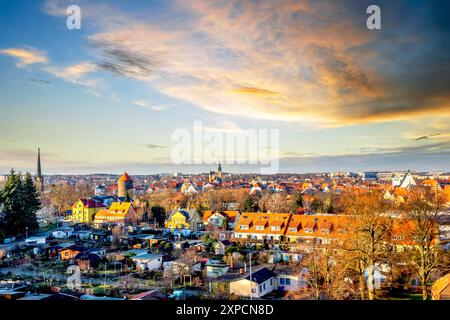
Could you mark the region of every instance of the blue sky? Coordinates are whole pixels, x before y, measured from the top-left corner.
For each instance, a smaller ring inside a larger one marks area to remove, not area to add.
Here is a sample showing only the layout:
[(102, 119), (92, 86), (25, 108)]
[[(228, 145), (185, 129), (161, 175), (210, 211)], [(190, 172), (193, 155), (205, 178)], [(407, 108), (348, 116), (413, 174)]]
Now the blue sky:
[[(449, 170), (450, 136), (449, 23), (445, 15), (449, 6), (445, 1), (376, 1), (382, 11), (382, 30), (370, 31), (365, 26), (365, 8), (374, 1), (176, 1), (57, 1), (22, 1), (4, 0), (0, 6), (0, 172), (7, 172), (11, 167), (34, 171), (37, 146), (41, 147), (45, 173), (129, 172), (139, 174), (173, 171), (193, 172), (206, 171), (212, 166), (173, 166), (171, 156), (171, 134), (178, 128), (192, 128), (194, 121), (202, 121), (205, 128), (213, 132), (241, 132), (248, 129), (280, 129), (280, 172), (297, 172), (352, 170)], [(80, 5), (82, 16), (82, 30), (67, 30), (65, 8), (74, 3)], [(255, 168), (229, 165), (228, 171), (251, 171)]]

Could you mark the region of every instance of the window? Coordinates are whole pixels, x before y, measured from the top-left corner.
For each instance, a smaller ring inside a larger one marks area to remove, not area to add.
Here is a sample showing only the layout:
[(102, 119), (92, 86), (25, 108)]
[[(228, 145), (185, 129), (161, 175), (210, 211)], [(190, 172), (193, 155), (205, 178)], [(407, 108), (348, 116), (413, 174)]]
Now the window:
[(273, 283), (273, 279), (270, 279), (270, 284), (272, 287)]
[(313, 229), (311, 228), (306, 228), (304, 229), (306, 233), (313, 233)]
[(263, 291), (266, 290), (266, 283), (263, 283), (262, 285)]
[(297, 228), (292, 227), (288, 229), (290, 230), (288, 231), (293, 232), (297, 232)]
[(266, 228), (262, 225), (257, 225), (256, 227), (255, 225), (255, 230), (263, 230)]
[(338, 232), (341, 236), (342, 235), (345, 233), (345, 230), (343, 229), (339, 229)]
[(279, 231), (281, 229), (280, 226), (272, 226), (271, 229), (273, 231)]
[(290, 285), (291, 283), (291, 279), (289, 278), (279, 278), (279, 281), (280, 285)]
[(242, 225), (241, 224), (240, 229), (244, 230), (248, 230), (249, 228), (249, 226), (247, 225)]
[(264, 290), (262, 290), (262, 284), (261, 286), (260, 284), (259, 289), (260, 292)]

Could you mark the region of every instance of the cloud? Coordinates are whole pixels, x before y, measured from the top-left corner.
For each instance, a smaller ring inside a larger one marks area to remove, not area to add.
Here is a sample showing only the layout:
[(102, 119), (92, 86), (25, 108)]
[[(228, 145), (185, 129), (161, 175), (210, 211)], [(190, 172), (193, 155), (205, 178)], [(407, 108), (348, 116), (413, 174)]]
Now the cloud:
[(85, 61), (87, 62), (82, 62), (65, 67), (48, 67), (43, 69), (54, 76), (74, 85), (80, 86), (86, 88), (89, 93), (95, 96), (100, 97), (103, 95), (99, 92), (102, 90), (102, 83), (101, 79), (89, 77), (89, 75), (100, 70), (97, 65), (93, 63)]
[(232, 91), (232, 92), (242, 94), (261, 95), (274, 95), (279, 94), (276, 92), (261, 88), (245, 87), (241, 87), (233, 90)]
[(424, 136), (421, 136), (413, 140), (417, 141), (424, 140), (431, 138), (431, 137), (440, 136), (439, 132), (438, 134), (432, 134)]
[(82, 62), (77, 64), (66, 67), (61, 68), (55, 67), (50, 67), (43, 69), (46, 71), (57, 77), (62, 79), (67, 82), (75, 84), (84, 84), (84, 76), (90, 73), (98, 71), (97, 65), (90, 62)]
[(160, 145), (150, 144), (146, 144), (145, 146), (150, 149), (163, 148), (167, 148), (167, 146)]
[[(391, 121), (406, 121), (426, 117), (450, 118), (450, 77), (450, 58), (447, 53), (449, 42), (444, 24), (430, 24), (430, 14), (445, 12), (435, 3), (424, 4), (419, 8), (411, 7), (407, 1), (382, 1), (383, 14), (383, 29), (378, 33), (365, 28), (365, 10), (371, 1), (351, 1), (344, 6), (338, 2), (285, 0), (281, 3), (270, 1), (189, 1), (173, 0), (159, 15), (143, 18), (111, 6), (83, 2), (83, 11), (94, 23), (96, 32), (88, 38), (96, 60), (94, 64), (100, 70), (143, 82), (164, 94), (187, 102), (205, 110), (225, 115), (291, 122), (311, 123), (323, 126), (340, 126)], [(46, 11), (56, 15), (61, 11), (61, 1), (48, 1)], [(116, 14), (121, 17), (115, 24), (110, 18)]]
[(138, 106), (148, 108), (154, 111), (162, 111), (166, 110), (170, 108), (169, 106), (161, 105), (152, 105), (152, 103), (148, 101), (144, 100), (136, 100), (132, 103)]
[(48, 59), (46, 53), (42, 51), (32, 48), (9, 48), (7, 49), (1, 49), (0, 54), (7, 55), (16, 58), (18, 61), (16, 65), (17, 67), (22, 68), (26, 66), (31, 64), (42, 63), (47, 63)]

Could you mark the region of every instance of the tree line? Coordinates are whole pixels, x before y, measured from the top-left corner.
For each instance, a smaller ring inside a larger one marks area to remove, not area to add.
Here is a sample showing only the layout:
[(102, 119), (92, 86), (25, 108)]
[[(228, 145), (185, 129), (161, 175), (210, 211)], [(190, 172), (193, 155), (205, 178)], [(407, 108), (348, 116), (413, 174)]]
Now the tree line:
[(30, 173), (26, 173), (23, 177), (22, 173), (17, 173), (12, 169), (6, 180), (2, 190), (0, 192), (0, 238), (24, 235), (36, 231), (38, 227), (36, 213), (39, 209), (41, 205), (40, 197), (35, 185), (33, 178)]

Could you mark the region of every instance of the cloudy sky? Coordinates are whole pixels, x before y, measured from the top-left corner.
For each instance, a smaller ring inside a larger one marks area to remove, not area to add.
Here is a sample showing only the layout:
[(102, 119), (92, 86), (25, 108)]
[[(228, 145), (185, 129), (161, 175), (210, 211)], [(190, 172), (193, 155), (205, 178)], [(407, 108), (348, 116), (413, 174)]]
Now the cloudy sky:
[[(172, 171), (195, 172), (208, 170), (211, 166), (172, 165), (171, 151), (175, 142), (171, 140), (172, 133), (179, 128), (192, 129), (194, 121), (202, 121), (205, 130), (226, 133), (257, 129), (280, 129), (280, 172), (299, 172), (351, 170), (450, 170), (450, 23), (447, 17), (450, 7), (447, 1), (378, 1), (370, 0), (340, 1), (176, 0), (78, 1), (72, 0), (23, 1), (3, 0), (0, 7), (0, 174), (12, 168), (35, 171), (36, 148), (41, 146), (44, 173), (128, 172), (138, 174)], [(82, 21), (81, 30), (68, 30), (66, 8), (73, 3), (81, 7)], [(382, 30), (368, 30), (366, 8), (373, 3), (381, 7)], [(253, 170), (254, 168), (228, 165), (226, 171)]]

